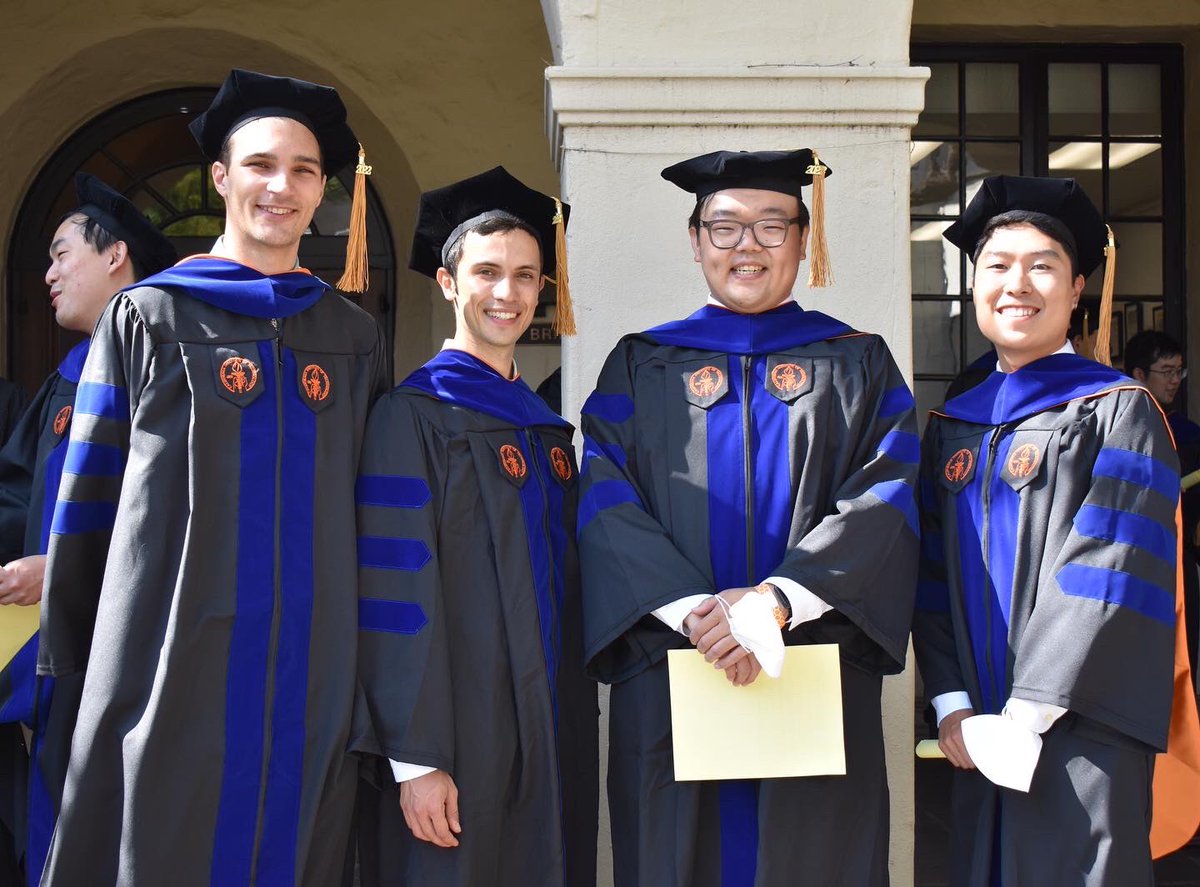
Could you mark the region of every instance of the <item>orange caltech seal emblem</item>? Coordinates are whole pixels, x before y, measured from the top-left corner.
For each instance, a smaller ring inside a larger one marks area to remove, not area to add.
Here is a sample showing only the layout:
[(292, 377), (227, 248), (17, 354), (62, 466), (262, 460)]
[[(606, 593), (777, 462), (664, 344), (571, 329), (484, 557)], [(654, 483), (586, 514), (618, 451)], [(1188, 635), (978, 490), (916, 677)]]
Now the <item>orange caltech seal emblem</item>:
[(525, 459), (519, 448), (514, 445), (502, 445), (499, 451), (501, 464), (505, 471), (511, 476), (518, 479), (524, 477), (527, 471)]
[(61, 408), (57, 413), (53, 422), (53, 430), (56, 435), (62, 435), (67, 428), (72, 414), (72, 406), (66, 405)]
[(326, 371), (317, 364), (309, 364), (302, 370), (301, 381), (307, 396), (314, 401), (321, 402), (329, 396), (331, 388), (331, 381)]
[(1009, 473), (1015, 478), (1021, 479), (1031, 476), (1036, 470), (1041, 460), (1041, 451), (1035, 444), (1029, 443), (1019, 447), (1011, 453), (1007, 465)]
[(710, 365), (702, 368), (691, 374), (688, 384), (692, 393), (699, 397), (708, 397), (716, 393), (720, 388), (723, 382), (723, 373), (719, 368)]
[(963, 480), (970, 474), (974, 459), (974, 455), (970, 450), (963, 448), (954, 453), (945, 465), (944, 474), (947, 480), (954, 484)]
[(553, 469), (559, 478), (563, 481), (569, 480), (572, 475), (572, 468), (570, 459), (564, 450), (559, 447), (553, 447), (550, 452), (550, 458)]
[(246, 358), (238, 356), (226, 359), (222, 364), (219, 371), (219, 375), (222, 385), (230, 392), (236, 394), (244, 394), (252, 391), (258, 382), (259, 370), (254, 362)]
[(792, 393), (804, 386), (807, 380), (806, 371), (796, 363), (780, 363), (772, 369), (770, 375), (772, 383), (780, 391), (784, 393)]

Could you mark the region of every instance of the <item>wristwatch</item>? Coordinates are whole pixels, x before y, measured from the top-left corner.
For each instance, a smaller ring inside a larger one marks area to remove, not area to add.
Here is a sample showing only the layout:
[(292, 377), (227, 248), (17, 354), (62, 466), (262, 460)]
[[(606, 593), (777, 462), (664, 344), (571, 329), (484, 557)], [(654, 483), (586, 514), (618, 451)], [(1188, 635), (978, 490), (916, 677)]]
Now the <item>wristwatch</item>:
[(781, 590), (771, 583), (763, 582), (756, 586), (756, 591), (762, 594), (773, 594), (776, 602), (773, 613), (778, 626), (781, 630), (787, 627), (791, 619), (792, 613), (790, 602), (786, 596)]

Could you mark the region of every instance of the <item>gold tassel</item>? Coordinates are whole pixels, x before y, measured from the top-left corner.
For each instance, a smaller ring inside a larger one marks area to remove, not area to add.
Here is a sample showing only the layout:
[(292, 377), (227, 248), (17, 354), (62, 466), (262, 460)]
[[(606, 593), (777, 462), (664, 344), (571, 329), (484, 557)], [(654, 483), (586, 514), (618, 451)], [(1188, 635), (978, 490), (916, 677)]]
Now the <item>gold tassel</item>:
[(823, 288), (833, 283), (833, 277), (824, 225), (825, 201), (825, 166), (821, 164), (816, 152), (812, 151), (812, 163), (805, 171), (812, 176), (813, 190), (810, 223), (810, 252), (808, 286), (812, 288)]
[(1111, 366), (1111, 320), (1117, 259), (1115, 237), (1111, 227), (1106, 225), (1107, 243), (1105, 250), (1106, 258), (1100, 305), (1100, 314), (1094, 348), (1094, 359), (1107, 366)]
[(556, 211), (553, 221), (555, 232), (556, 278), (552, 280), (556, 285), (556, 296), (557, 306), (553, 329), (559, 335), (573, 336), (577, 333), (569, 285), (569, 277), (565, 233), (565, 219), (561, 202), (558, 198), (554, 198)]
[(372, 174), (372, 167), (366, 164), (364, 149), (360, 143), (353, 193), (344, 273), (335, 286), (344, 292), (362, 293), (366, 291), (369, 281), (369, 268), (366, 231), (366, 177)]

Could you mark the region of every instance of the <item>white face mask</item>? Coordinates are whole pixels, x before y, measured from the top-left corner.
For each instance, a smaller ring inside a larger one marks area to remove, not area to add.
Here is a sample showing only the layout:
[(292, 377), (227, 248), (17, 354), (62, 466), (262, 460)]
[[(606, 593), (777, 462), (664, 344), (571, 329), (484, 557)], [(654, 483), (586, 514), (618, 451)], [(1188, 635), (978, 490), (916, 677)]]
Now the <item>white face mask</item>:
[(764, 672), (771, 678), (778, 678), (782, 672), (785, 650), (782, 635), (775, 618), (774, 611), (777, 602), (772, 594), (748, 593), (731, 606), (718, 596), (717, 601), (725, 609), (733, 638), (744, 648), (755, 655)]

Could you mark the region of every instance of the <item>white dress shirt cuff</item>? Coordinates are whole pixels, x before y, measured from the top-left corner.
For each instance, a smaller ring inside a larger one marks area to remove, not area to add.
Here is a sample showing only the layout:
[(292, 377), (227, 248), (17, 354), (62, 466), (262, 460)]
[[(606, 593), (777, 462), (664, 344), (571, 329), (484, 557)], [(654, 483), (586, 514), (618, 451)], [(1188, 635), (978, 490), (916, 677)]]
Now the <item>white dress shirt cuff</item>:
[(389, 759), (394, 778), (397, 783), (409, 781), (432, 772), (437, 768), (400, 762)]
[(965, 691), (951, 691), (934, 697), (930, 701), (935, 711), (938, 727), (946, 716), (953, 712), (963, 709), (973, 709), (969, 694)]
[(683, 622), (692, 609), (713, 595), (707, 594), (698, 594), (682, 598), (664, 605), (653, 611), (654, 615), (673, 630), (683, 634), (687, 634), (682, 627)]
[(792, 629), (805, 622), (817, 619), (825, 613), (833, 609), (833, 607), (795, 581), (786, 578), (773, 576), (764, 581), (778, 587), (787, 599), (791, 608), (792, 616), (787, 628)]

